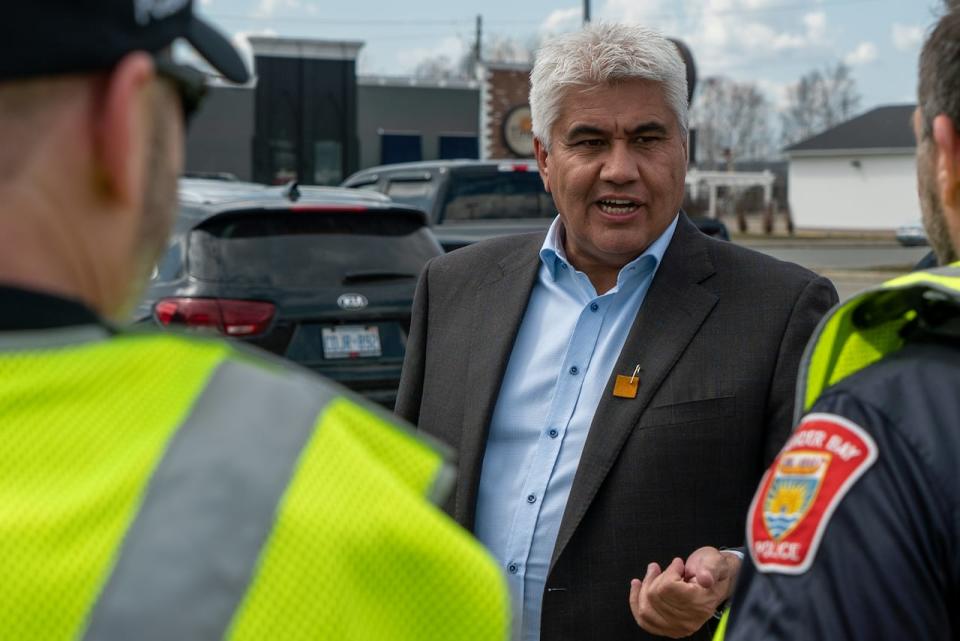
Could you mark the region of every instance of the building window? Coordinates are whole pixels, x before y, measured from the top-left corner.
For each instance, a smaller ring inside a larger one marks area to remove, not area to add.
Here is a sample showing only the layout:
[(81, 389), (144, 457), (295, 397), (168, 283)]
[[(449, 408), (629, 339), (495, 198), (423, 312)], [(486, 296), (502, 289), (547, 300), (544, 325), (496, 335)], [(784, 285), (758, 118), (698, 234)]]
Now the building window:
[(388, 164), (404, 162), (418, 161), (422, 159), (421, 138), (420, 134), (395, 134), (381, 133), (381, 164)]
[(439, 136), (439, 159), (479, 159), (478, 139), (476, 135), (465, 135), (450, 134)]
[(274, 184), (284, 184), (297, 178), (298, 159), (296, 146), (293, 141), (284, 139), (272, 139), (268, 141), (269, 149), (269, 158), (271, 175), (270, 182)]
[(342, 160), (342, 147), (340, 141), (330, 140), (314, 141), (314, 184), (321, 185), (338, 185), (343, 178)]

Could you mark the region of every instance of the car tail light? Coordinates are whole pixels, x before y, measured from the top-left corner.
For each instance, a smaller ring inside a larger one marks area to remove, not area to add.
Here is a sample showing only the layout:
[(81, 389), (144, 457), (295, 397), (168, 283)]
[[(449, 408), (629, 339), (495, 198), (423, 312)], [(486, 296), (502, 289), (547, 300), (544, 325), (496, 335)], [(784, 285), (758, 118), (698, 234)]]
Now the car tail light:
[(535, 171), (531, 167), (531, 163), (500, 163), (497, 169), (501, 172), (522, 172)]
[(275, 305), (269, 302), (225, 299), (175, 297), (162, 299), (155, 304), (154, 309), (155, 318), (162, 326), (179, 325), (194, 328), (210, 328), (230, 336), (252, 336), (264, 332), (270, 324), (275, 314)]

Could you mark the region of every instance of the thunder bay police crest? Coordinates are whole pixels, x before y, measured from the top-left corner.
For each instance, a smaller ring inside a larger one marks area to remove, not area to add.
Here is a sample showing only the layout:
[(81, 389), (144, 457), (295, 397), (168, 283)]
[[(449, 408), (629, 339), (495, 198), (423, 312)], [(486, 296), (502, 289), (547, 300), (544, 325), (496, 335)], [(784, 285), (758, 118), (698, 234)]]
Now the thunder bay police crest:
[(763, 505), (763, 519), (768, 532), (774, 540), (781, 540), (794, 530), (808, 513), (817, 495), (830, 463), (831, 455), (825, 452), (807, 451), (797, 451), (784, 455), (775, 469), (773, 479)]

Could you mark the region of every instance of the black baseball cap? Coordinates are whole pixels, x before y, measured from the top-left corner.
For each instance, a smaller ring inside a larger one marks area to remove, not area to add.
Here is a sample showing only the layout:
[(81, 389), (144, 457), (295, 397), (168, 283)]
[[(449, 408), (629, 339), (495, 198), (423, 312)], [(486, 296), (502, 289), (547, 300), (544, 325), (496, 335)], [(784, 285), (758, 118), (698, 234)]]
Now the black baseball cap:
[(32, 77), (109, 69), (132, 51), (160, 52), (182, 37), (215, 69), (232, 82), (244, 83), (249, 79), (249, 73), (239, 53), (226, 37), (194, 14), (192, 0), (19, 0), (6, 7), (0, 20), (0, 81)]

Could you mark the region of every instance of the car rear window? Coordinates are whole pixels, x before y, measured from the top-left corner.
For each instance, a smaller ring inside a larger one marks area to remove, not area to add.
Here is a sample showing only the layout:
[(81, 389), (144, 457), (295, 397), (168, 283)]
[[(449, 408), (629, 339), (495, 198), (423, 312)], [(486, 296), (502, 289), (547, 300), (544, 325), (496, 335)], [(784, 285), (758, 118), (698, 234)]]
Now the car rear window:
[(552, 198), (544, 189), (539, 173), (535, 171), (501, 171), (495, 168), (483, 171), (451, 171), (441, 221), (525, 218), (552, 218), (557, 214)]
[(300, 288), (416, 279), (426, 261), (442, 252), (434, 237), (418, 218), (397, 212), (374, 212), (348, 213), (263, 211), (217, 216), (190, 232), (188, 251), (188, 270), (195, 278), (226, 283), (273, 287)]

